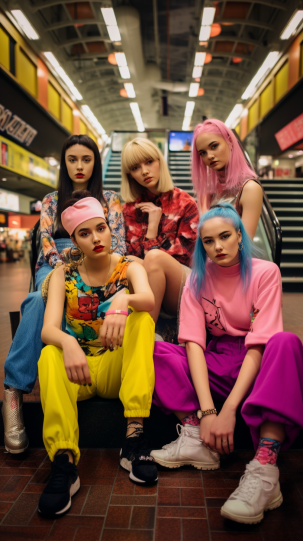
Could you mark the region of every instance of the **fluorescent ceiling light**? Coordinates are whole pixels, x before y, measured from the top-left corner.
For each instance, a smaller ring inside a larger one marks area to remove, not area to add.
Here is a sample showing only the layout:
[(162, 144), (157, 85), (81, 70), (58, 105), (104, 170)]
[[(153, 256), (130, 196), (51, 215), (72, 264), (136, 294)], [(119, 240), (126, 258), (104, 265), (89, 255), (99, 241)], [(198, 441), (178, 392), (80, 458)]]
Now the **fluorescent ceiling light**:
[(131, 98), (135, 98), (136, 96), (136, 95), (133, 84), (131, 83), (124, 83), (124, 87), (127, 92), (128, 97)]
[(194, 65), (200, 67), (204, 65), (206, 54), (205, 52), (196, 52)]
[(35, 40), (39, 39), (39, 35), (38, 34), (33, 27), (21, 10), (10, 10), (18, 24), (21, 28), (26, 36), (30, 39)]
[(254, 77), (251, 82), (246, 89), (242, 96), (242, 99), (245, 100), (252, 97), (257, 88), (258, 83), (262, 80), (269, 70), (270, 71), (274, 66), (280, 54), (277, 50), (273, 52), (269, 53), (265, 60)]
[(127, 66), (125, 67), (119, 67), (120, 74), (123, 79), (128, 79), (132, 76), (130, 76), (129, 68)]
[(243, 105), (241, 104), (237, 104), (233, 109), (228, 117), (225, 122), (225, 124), (228, 128), (232, 128), (234, 127), (234, 123), (238, 118), (242, 112), (243, 110)]
[(212, 26), (201, 26), (200, 31), (199, 37), (199, 41), (208, 41), (210, 37), (211, 27)]
[(104, 129), (99, 122), (91, 110), (87, 105), (83, 105), (81, 108), (83, 113), (100, 135), (106, 134)]
[(113, 8), (101, 8), (101, 11), (106, 25), (111, 26), (117, 26), (117, 22)]
[(214, 19), (216, 8), (209, 7), (205, 7), (203, 11), (201, 26), (212, 25)]
[(194, 78), (200, 78), (202, 74), (202, 69), (204, 69), (200, 66), (194, 66), (192, 74), (193, 79)]
[(190, 130), (189, 129), (191, 122), (191, 116), (189, 117), (184, 117), (182, 128), (183, 132), (184, 131)]
[(108, 33), (111, 41), (114, 42), (116, 42), (121, 41), (121, 37), (118, 26), (107, 26)]
[(122, 52), (118, 52), (120, 53), (115, 53), (115, 57), (117, 61), (117, 63), (119, 67), (123, 67), (127, 66), (127, 62), (125, 54)]
[(282, 40), (286, 40), (290, 38), (294, 33), (301, 22), (303, 18), (303, 10), (297, 10), (293, 15), (285, 28), (282, 32), (280, 36), (281, 41)]
[(187, 117), (191, 117), (193, 113), (193, 111), (195, 107), (195, 102), (193, 101), (187, 101), (184, 116)]
[(44, 55), (53, 67), (62, 80), (64, 81), (70, 91), (72, 95), (74, 100), (82, 100), (83, 98), (71, 80), (61, 66), (53, 54), (54, 53), (48, 52), (44, 52)]
[(198, 94), (199, 87), (199, 83), (192, 83), (190, 84), (189, 93), (189, 97), (196, 97)]
[(138, 131), (143, 132), (145, 131), (144, 125), (142, 119), (138, 103), (136, 102), (131, 102), (130, 105), (131, 109), (137, 125)]

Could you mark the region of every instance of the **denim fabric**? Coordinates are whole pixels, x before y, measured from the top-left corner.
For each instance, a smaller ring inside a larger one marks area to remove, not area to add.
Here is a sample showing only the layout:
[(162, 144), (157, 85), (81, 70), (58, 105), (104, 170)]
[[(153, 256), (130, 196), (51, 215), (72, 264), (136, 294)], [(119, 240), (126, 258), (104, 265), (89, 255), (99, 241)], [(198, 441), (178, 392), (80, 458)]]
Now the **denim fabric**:
[[(41, 294), (41, 288), (43, 281), (53, 268), (45, 262), (36, 273), (36, 287), (37, 291), (29, 294), (21, 306), (22, 319), (19, 325), (4, 365), (5, 377), (4, 384), (8, 386), (22, 390), (29, 393), (32, 391), (37, 377), (37, 365), (43, 345), (41, 337), (45, 308), (45, 304)], [(59, 253), (65, 248), (72, 246), (70, 239), (58, 239), (54, 242)], [(63, 323), (62, 329), (65, 330), (65, 317)]]
[[(54, 269), (44, 260), (44, 261), (40, 268), (36, 271), (35, 278), (35, 290), (37, 291), (41, 291), (42, 284), (47, 275)], [(72, 241), (71, 240), (66, 238), (61, 238), (63, 239), (56, 239), (55, 242), (56, 247), (59, 254), (60, 254), (63, 249), (72, 247), (73, 245)]]

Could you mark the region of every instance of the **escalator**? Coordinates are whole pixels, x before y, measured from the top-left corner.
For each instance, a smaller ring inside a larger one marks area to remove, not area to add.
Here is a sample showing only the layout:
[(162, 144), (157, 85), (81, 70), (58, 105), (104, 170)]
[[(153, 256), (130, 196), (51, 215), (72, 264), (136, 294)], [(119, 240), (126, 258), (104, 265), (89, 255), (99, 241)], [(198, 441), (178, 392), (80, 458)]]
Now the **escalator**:
[(297, 178), (293, 179), (266, 179), (262, 184), (274, 211), (277, 215), (283, 227), (283, 238), (280, 269), (281, 268), (283, 291), (288, 292), (303, 292), (303, 191), (303, 179)]

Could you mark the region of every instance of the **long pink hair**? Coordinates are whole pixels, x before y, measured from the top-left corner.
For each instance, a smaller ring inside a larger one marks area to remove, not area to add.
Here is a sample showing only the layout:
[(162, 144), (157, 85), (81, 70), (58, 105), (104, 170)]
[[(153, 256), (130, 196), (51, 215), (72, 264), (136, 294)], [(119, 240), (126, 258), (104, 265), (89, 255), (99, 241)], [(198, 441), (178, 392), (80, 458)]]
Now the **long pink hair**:
[[(240, 188), (247, 179), (253, 179), (257, 178), (257, 174), (248, 164), (238, 141), (234, 134), (222, 121), (215, 119), (209, 119), (197, 125), (194, 131), (192, 157), (192, 182), (197, 195), (198, 201), (200, 204), (205, 196), (238, 186)], [(201, 133), (214, 133), (223, 137), (229, 146), (230, 150), (230, 156), (229, 161), (225, 168), (224, 172), (219, 172), (221, 182), (219, 182), (218, 173), (210, 168), (205, 166), (196, 148), (196, 142), (197, 138)], [(222, 176), (224, 180), (222, 183)]]

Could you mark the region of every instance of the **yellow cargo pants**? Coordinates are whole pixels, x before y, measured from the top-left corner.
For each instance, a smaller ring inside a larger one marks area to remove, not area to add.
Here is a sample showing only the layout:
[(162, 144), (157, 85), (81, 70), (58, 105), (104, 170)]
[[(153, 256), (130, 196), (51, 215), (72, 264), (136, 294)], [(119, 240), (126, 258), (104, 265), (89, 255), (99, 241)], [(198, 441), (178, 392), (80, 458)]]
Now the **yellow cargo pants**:
[(125, 417), (149, 417), (155, 380), (153, 357), (155, 324), (147, 312), (133, 312), (127, 319), (123, 343), (116, 351), (107, 351), (98, 356), (88, 356), (87, 360), (92, 382), (91, 386), (85, 386), (72, 383), (67, 377), (63, 359), (63, 353), (61, 349), (55, 346), (49, 345), (43, 349), (38, 363), (41, 401), (44, 413), (43, 438), (46, 449), (51, 461), (59, 449), (69, 449), (73, 451), (75, 458), (75, 464), (79, 463), (80, 453), (78, 444), (79, 436), (77, 401), (88, 399), (96, 395), (107, 399), (120, 398), (123, 405)]

